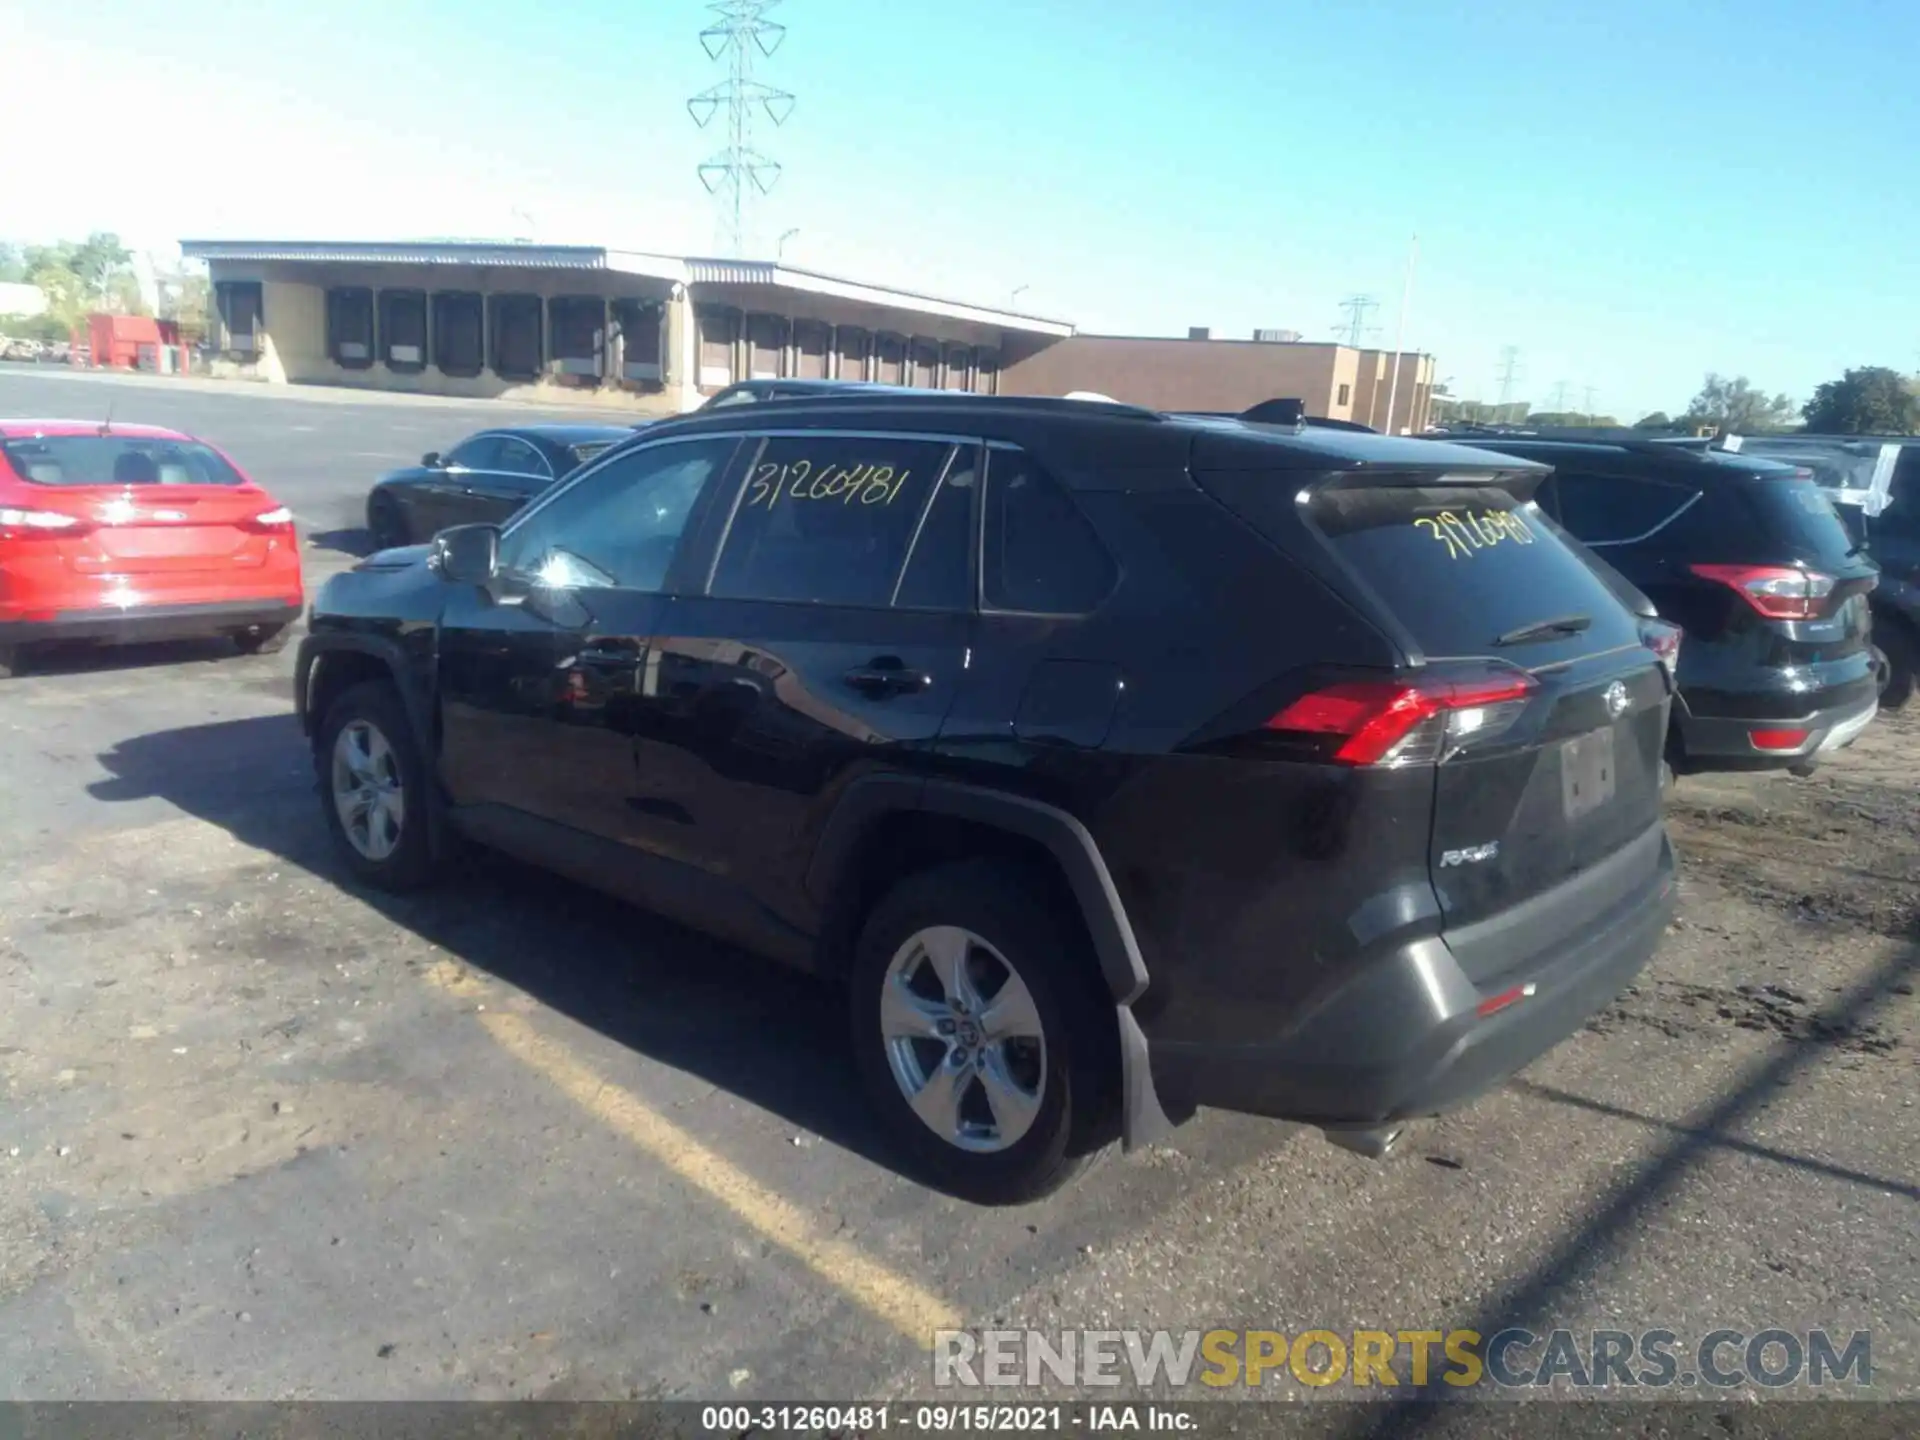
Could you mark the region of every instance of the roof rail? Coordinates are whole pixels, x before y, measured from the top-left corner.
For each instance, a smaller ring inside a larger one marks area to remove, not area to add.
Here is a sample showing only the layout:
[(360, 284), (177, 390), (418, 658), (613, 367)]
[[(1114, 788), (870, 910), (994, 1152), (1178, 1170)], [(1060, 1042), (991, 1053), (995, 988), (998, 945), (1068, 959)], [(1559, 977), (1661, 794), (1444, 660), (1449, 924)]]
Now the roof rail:
[(1433, 438), (1470, 443), (1476, 439), (1598, 445), (1668, 454), (1697, 452), (1706, 448), (1706, 442), (1700, 438), (1670, 433), (1635, 430), (1629, 427), (1564, 427), (1478, 426), (1448, 426), (1446, 433)]
[(902, 387), (883, 386), (873, 389), (824, 390), (820, 392), (794, 395), (779, 401), (782, 413), (796, 407), (905, 406), (938, 408), (1011, 410), (1020, 412), (1101, 415), (1157, 421), (1167, 418), (1160, 411), (1113, 400), (1044, 396), (983, 396), (968, 392), (919, 390)]

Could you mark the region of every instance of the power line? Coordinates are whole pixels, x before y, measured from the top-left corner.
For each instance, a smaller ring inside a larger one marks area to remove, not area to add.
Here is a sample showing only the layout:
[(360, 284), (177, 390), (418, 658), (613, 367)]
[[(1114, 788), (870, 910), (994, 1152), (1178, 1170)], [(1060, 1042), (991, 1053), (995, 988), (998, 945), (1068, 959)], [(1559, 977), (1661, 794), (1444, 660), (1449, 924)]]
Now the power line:
[(1516, 380), (1520, 378), (1519, 361), (1520, 352), (1517, 346), (1507, 345), (1500, 351), (1501, 363), (1497, 379), (1499, 386), (1499, 404), (1503, 406), (1510, 404), (1512, 400), (1512, 393)]
[(1347, 346), (1359, 348), (1364, 338), (1379, 331), (1377, 327), (1366, 324), (1368, 314), (1379, 306), (1377, 299), (1371, 295), (1355, 294), (1340, 302), (1339, 308), (1348, 315), (1348, 320), (1335, 328), (1335, 334), (1345, 334)]
[(1594, 402), (1596, 393), (1596, 387), (1588, 385), (1583, 387), (1585, 404), (1583, 412), (1590, 424), (1596, 414)]
[(764, 17), (781, 0), (717, 0), (706, 7), (720, 18), (701, 32), (700, 40), (711, 60), (728, 59), (729, 78), (689, 99), (687, 105), (694, 122), (704, 129), (723, 108), (727, 116), (727, 144), (698, 166), (699, 179), (717, 202), (720, 249), (735, 256), (741, 256), (750, 238), (750, 203), (755, 196), (769, 194), (782, 172), (782, 166), (753, 147), (752, 130), (756, 115), (762, 112), (776, 127), (785, 123), (795, 106), (795, 96), (753, 78), (755, 58), (770, 58), (784, 39), (787, 28)]
[(1554, 398), (1551, 409), (1554, 414), (1566, 414), (1568, 395), (1570, 388), (1569, 382), (1563, 380), (1556, 383), (1553, 393)]

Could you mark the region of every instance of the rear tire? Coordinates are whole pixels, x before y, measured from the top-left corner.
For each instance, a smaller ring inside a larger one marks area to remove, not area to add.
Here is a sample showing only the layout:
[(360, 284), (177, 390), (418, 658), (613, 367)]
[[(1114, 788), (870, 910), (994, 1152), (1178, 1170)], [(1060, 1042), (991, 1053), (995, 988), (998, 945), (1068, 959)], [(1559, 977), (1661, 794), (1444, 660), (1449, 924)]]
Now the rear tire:
[(283, 624), (259, 627), (237, 632), (232, 637), (235, 645), (243, 655), (268, 655), (277, 653), (284, 649), (291, 637), (291, 624)]
[(400, 505), (390, 496), (377, 492), (368, 501), (368, 530), (376, 551), (404, 546), (411, 542), (408, 527)]
[[(908, 1165), (937, 1189), (984, 1205), (1034, 1201), (1058, 1189), (1081, 1170), (1106, 1131), (1103, 1121), (1117, 1094), (1117, 1059), (1100, 1026), (1117, 1027), (1110, 1005), (1104, 1005), (1086, 938), (1029, 870), (996, 861), (974, 859), (910, 875), (882, 899), (865, 922), (849, 974), (854, 1055), (876, 1113)], [(949, 983), (956, 962), (965, 982)]]
[(0, 679), (11, 678), (25, 673), (27, 667), (25, 647), (6, 645), (0, 647)]
[(428, 787), (431, 782), (404, 705), (394, 687), (383, 681), (366, 681), (347, 690), (329, 707), (315, 743), (315, 761), (325, 822), (345, 863), (355, 876), (370, 885), (398, 893), (425, 887), (437, 878), (440, 867), (430, 832)]
[(1920, 667), (1920, 647), (1907, 632), (1896, 623), (1888, 626), (1876, 642), (1886, 661), (1886, 676), (1880, 692), (1880, 704), (1884, 709), (1897, 710), (1905, 706), (1912, 697), (1920, 680), (1915, 673)]

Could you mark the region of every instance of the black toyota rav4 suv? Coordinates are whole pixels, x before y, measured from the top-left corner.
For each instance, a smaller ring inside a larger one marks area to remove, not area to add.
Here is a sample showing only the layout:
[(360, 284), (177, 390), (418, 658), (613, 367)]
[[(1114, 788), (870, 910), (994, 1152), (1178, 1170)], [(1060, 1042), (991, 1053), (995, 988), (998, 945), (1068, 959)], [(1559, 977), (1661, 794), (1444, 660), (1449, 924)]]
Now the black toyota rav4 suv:
[(862, 394), (724, 411), (660, 424), (585, 466), (504, 527), (470, 526), (365, 561), (321, 592), (297, 663), (297, 707), (313, 743), (325, 818), (351, 871), (377, 885), (424, 883), (458, 837), (509, 852), (846, 985), (852, 1054), (897, 1145), (933, 1183), (983, 1201), (1038, 1196), (1114, 1136), (1135, 1144), (1206, 1104), (1306, 1122), (1360, 1153), (1383, 1154), (1405, 1121), (1461, 1105), (1559, 1042), (1622, 989), (1653, 953), (1674, 902), (1674, 866), (1658, 798), (1670, 681), (1638, 621), (1541, 521), (1531, 497), (1546, 468), (1466, 447), (1075, 401)]
[(1811, 769), (1823, 756), (1851, 742), (1875, 718), (1878, 686), (1868, 596), (1877, 583), (1878, 567), (1849, 535), (1828, 497), (1804, 470), (1769, 460), (1637, 436), (1570, 432), (1558, 435), (1500, 435), (1466, 441), (1555, 467), (1535, 497), (1544, 510), (1653, 602), (1660, 616), (1683, 629), (1669, 753), (1676, 769)]

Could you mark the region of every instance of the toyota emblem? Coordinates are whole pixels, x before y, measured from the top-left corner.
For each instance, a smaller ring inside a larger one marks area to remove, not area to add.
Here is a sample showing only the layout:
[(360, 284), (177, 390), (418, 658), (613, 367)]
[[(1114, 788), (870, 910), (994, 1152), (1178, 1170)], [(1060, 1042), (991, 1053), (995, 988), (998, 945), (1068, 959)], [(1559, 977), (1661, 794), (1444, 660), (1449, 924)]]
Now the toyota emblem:
[(1615, 680), (1604, 691), (1604, 700), (1610, 716), (1617, 719), (1628, 710), (1631, 704), (1631, 699), (1625, 684)]

